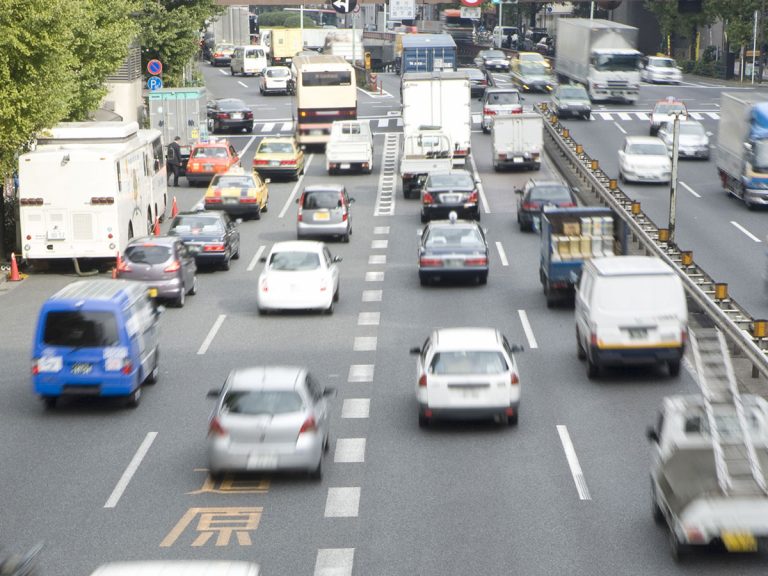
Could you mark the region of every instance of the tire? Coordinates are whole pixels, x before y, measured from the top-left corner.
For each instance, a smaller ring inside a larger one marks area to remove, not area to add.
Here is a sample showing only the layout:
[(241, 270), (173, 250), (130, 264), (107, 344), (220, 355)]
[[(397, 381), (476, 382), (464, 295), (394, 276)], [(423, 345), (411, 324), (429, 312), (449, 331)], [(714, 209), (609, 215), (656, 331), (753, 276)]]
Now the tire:
[(349, 243), (350, 239), (350, 234), (348, 231), (347, 233), (342, 235), (341, 237), (341, 241), (344, 243)]
[(671, 556), (676, 563), (680, 563), (685, 560), (690, 546), (680, 542), (672, 529), (669, 529), (669, 537)]
[(428, 427), (430, 423), (430, 419), (428, 417), (421, 413), (419, 413), (418, 418), (418, 423), (420, 428), (426, 428)]
[(195, 274), (193, 278), (193, 282), (192, 286), (189, 291), (189, 295), (196, 295), (198, 292), (198, 287), (199, 289), (198, 282), (198, 278), (196, 274)]
[(421, 223), (427, 223), (429, 220), (428, 216), (422, 212), (420, 216)]
[(488, 273), (483, 273), (478, 276), (478, 281), (480, 285), (486, 285), (488, 280)]
[(238, 248), (234, 255), (233, 253), (232, 259), (237, 260), (241, 259), (240, 258), (240, 245), (238, 242)]
[(333, 299), (334, 302), (339, 302), (339, 301), (340, 290), (338, 286), (334, 294)]
[(554, 307), (556, 302), (551, 289), (548, 283), (544, 283), (544, 293), (546, 301), (546, 306), (550, 309)]
[(515, 411), (514, 415), (508, 417), (508, 425), (511, 426), (516, 426), (518, 425), (519, 417), (519, 406)]
[(309, 471), (309, 478), (315, 481), (319, 481), (322, 480), (322, 454), (321, 457), (316, 468)]
[(485, 134), (489, 134), (490, 132), (490, 130), (484, 126), (482, 126), (482, 132)]
[(58, 397), (52, 396), (44, 396), (43, 399), (44, 406), (46, 410), (51, 410), (55, 408), (58, 400)]
[(152, 370), (146, 378), (144, 383), (152, 385), (152, 384), (156, 384), (159, 379), (159, 359), (160, 351), (158, 346), (155, 350), (155, 355), (154, 362)]
[(261, 210), (261, 212), (266, 213), (268, 212), (268, 198), (266, 203)]
[(174, 307), (179, 308), (183, 308), (185, 303), (186, 297), (186, 291), (183, 285), (182, 287), (179, 294), (179, 295), (174, 302)]
[(657, 501), (655, 487), (651, 478), (651, 509), (652, 515), (654, 522), (658, 525), (662, 525), (665, 520), (664, 514), (659, 506)]
[(330, 434), (328, 434), (325, 439), (323, 446), (323, 452), (328, 453), (330, 448)]
[(230, 270), (231, 267), (230, 258), (227, 258), (222, 264), (222, 266), (221, 266), (224, 271), (226, 271)]
[(622, 171), (620, 169), (618, 177), (620, 182), (625, 183), (627, 182)]
[(142, 388), (140, 384), (128, 397), (127, 404), (128, 407), (134, 409), (139, 406), (142, 394)]
[(332, 315), (334, 311), (335, 306), (335, 302), (332, 298), (332, 300), (329, 306), (322, 312), (326, 315)]
[(578, 330), (576, 332), (577, 358), (580, 360), (585, 360), (586, 358), (586, 352), (582, 346), (580, 336)]
[(598, 377), (600, 373), (600, 369), (599, 365), (595, 362), (587, 355), (586, 362), (587, 360), (587, 375), (589, 379), (594, 379)]
[(221, 481), (223, 479), (224, 473), (223, 471), (219, 470), (209, 470), (209, 476), (212, 481), (217, 482)]
[(257, 309), (259, 316), (265, 316), (268, 314), (268, 310), (261, 307), (258, 307)]
[(420, 285), (423, 286), (427, 286), (430, 284), (430, 280), (429, 276), (423, 273), (419, 274)]
[(261, 218), (261, 209), (259, 209), (253, 216), (254, 219), (256, 220), (260, 220)]
[(668, 361), (667, 364), (670, 376), (674, 378), (679, 376), (680, 372), (681, 364), (681, 359), (676, 360)]

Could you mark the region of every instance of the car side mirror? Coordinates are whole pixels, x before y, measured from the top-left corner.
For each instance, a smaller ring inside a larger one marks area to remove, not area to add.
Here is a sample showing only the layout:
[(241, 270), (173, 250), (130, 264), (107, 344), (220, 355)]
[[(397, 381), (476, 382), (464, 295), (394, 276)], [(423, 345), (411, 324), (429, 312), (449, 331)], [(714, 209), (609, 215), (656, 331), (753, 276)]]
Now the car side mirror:
[(342, 257), (337, 255), (332, 257), (332, 262), (337, 263), (343, 261), (343, 259)]
[(206, 397), (211, 398), (218, 398), (219, 396), (221, 391), (218, 389), (211, 389), (207, 392)]
[(349, 203), (353, 203), (355, 202), (355, 198), (353, 197), (351, 197), (348, 199)]
[(524, 347), (520, 345), (515, 344), (510, 346), (510, 349), (513, 353), (522, 352), (524, 351)]
[(413, 347), (409, 349), (409, 354), (414, 355), (418, 355), (421, 353), (421, 349), (418, 347)]
[(522, 195), (523, 194), (523, 190), (519, 188), (516, 188), (514, 191), (514, 193), (518, 195)]
[(646, 436), (648, 440), (654, 442), (658, 444), (659, 442), (659, 437), (657, 432), (653, 427), (649, 427), (646, 431)]
[(332, 398), (337, 396), (337, 389), (334, 387), (326, 387), (323, 391), (322, 395), (324, 396), (322, 397), (330, 397)]

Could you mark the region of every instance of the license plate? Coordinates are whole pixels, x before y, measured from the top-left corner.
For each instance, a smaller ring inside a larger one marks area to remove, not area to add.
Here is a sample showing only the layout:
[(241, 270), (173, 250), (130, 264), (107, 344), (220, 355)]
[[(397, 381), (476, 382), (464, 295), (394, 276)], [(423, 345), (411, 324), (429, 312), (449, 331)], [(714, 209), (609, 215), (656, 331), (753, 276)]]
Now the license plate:
[(524, 159), (520, 157), (514, 157), (513, 159), (513, 163), (523, 163)]
[(280, 162), (278, 161), (271, 161), (270, 164), (270, 166), (279, 166), (280, 164)]
[(233, 113), (232, 115), (232, 119), (234, 119), (238, 120), (243, 118), (243, 117), (242, 113)]
[(250, 455), (247, 462), (247, 469), (276, 469), (278, 461), (277, 456), (271, 455)]
[(341, 164), (340, 165), (340, 169), (350, 169), (350, 163), (343, 163)]
[(458, 203), (460, 200), (460, 196), (456, 195), (445, 195), (441, 196), (441, 201), (447, 203)]
[(72, 366), (71, 373), (77, 375), (84, 375), (89, 374), (92, 370), (92, 365), (89, 363), (77, 363)]
[(722, 532), (721, 538), (725, 547), (728, 552), (753, 552), (757, 551), (757, 539), (752, 534), (746, 533), (738, 533)]
[(238, 203), (239, 199), (240, 198), (225, 198), (225, 203), (230, 204), (234, 204)]
[(455, 259), (448, 259), (444, 260), (445, 266), (451, 268), (458, 268), (463, 266), (464, 265), (464, 261), (463, 259), (459, 259), (453, 258)]
[(464, 390), (463, 391), (463, 397), (465, 398), (469, 398), (474, 399), (479, 398), (479, 391), (471, 389), (466, 389)]
[(197, 253), (200, 251), (200, 247), (198, 246), (192, 245), (188, 245), (188, 249), (190, 253)]
[(638, 339), (647, 337), (647, 329), (643, 328), (637, 328), (635, 329), (628, 329), (628, 333), (631, 339)]
[(313, 220), (318, 221), (325, 221), (329, 220), (330, 216), (328, 212), (316, 212), (313, 216)]
[(156, 298), (158, 294), (158, 292), (157, 288), (150, 288), (148, 291), (148, 295), (153, 298)]
[(203, 167), (204, 170), (209, 171), (213, 169), (213, 165), (211, 164), (204, 164)]

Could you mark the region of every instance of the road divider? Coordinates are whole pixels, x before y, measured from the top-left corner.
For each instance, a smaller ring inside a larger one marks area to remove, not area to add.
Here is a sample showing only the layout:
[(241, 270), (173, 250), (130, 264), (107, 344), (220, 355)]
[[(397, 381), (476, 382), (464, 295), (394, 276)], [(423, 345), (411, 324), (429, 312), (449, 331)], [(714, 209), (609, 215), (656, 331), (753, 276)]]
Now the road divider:
[(149, 432), (146, 436), (134, 455), (128, 466), (125, 470), (103, 508), (114, 509), (116, 506), (149, 450), (158, 434), (157, 432)]

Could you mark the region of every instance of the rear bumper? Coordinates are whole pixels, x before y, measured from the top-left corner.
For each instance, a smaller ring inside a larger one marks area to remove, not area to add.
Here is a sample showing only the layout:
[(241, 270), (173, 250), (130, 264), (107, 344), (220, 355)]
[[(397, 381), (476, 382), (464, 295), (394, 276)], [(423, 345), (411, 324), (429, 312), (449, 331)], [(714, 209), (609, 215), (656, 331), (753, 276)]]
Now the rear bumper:
[(226, 250), (222, 252), (199, 252), (194, 254), (196, 264), (201, 265), (211, 264), (222, 263), (226, 261), (228, 257), (228, 253)]
[(744, 193), (744, 200), (749, 202), (752, 204), (764, 205), (768, 205), (768, 190), (760, 189), (755, 189), (745, 188)]
[(586, 116), (591, 114), (591, 107), (584, 106), (584, 107), (570, 106), (566, 108), (558, 108), (556, 111), (557, 115), (561, 117), (577, 117)]
[(372, 163), (369, 159), (348, 161), (340, 160), (332, 160), (328, 159), (326, 163), (326, 170), (328, 171), (332, 170), (341, 171), (368, 171), (371, 167)]
[(259, 203), (252, 203), (242, 204), (238, 203), (234, 204), (220, 203), (221, 204), (209, 203), (205, 203), (205, 210), (217, 210), (225, 212), (229, 215), (236, 216), (250, 215), (259, 213), (261, 209)]
[(136, 373), (128, 375), (104, 373), (92, 376), (78, 376), (59, 374), (54, 375), (46, 374), (33, 377), (34, 391), (37, 395), (45, 397), (74, 396), (102, 397), (117, 396), (124, 396), (132, 393), (136, 387)]
[(189, 183), (193, 183), (204, 182), (209, 183), (213, 177), (218, 172), (191, 172), (187, 171), (185, 175)]
[(684, 352), (684, 347), (649, 348), (615, 349), (602, 349), (592, 346), (590, 349), (590, 357), (600, 365), (605, 366), (617, 366), (634, 365), (657, 364), (672, 361), (678, 361), (682, 359)]
[(330, 224), (313, 224), (302, 222), (297, 223), (297, 235), (299, 238), (313, 236), (338, 236), (348, 234), (350, 230), (350, 225), (349, 220), (343, 222)]
[[(239, 444), (233, 447), (227, 438), (211, 440), (209, 436), (208, 447), (208, 456), (209, 468), (212, 472), (235, 471), (299, 470), (315, 470), (322, 457), (322, 438), (316, 434), (310, 439), (299, 438), (295, 446), (260, 444)], [(266, 460), (271, 458), (272, 462), (267, 463)]]
[(227, 130), (232, 129), (245, 129), (249, 130), (249, 131), (253, 129), (254, 121), (251, 119), (246, 119), (242, 120), (217, 120), (219, 128)]
[(144, 281), (148, 288), (157, 290), (157, 299), (170, 299), (177, 298), (180, 294), (183, 288), (183, 283), (180, 277), (177, 276), (172, 279), (159, 281)]
[(426, 205), (422, 206), (422, 212), (428, 219), (447, 219), (451, 212), (456, 212), (458, 217), (462, 219), (477, 219), (479, 215), (479, 208), (477, 204), (470, 204), (466, 205), (452, 205), (444, 206)]
[(262, 292), (259, 292), (258, 299), (258, 308), (265, 310), (326, 310), (330, 307), (333, 297), (333, 290), (329, 289), (323, 292), (318, 291), (316, 296), (302, 294), (294, 298), (289, 297), (269, 295), (265, 296)]
[(269, 166), (254, 166), (253, 168), (260, 176), (269, 177), (273, 176), (282, 177), (290, 177), (298, 175), (300, 169), (296, 166), (283, 166), (285, 167), (277, 166), (273, 167)]
[[(485, 419), (503, 415), (517, 415), (519, 408), (519, 401), (502, 406), (470, 407), (432, 407), (427, 404), (419, 403), (418, 409), (420, 414), (432, 419), (449, 420), (464, 420)], [(511, 410), (512, 414), (508, 414)]]

